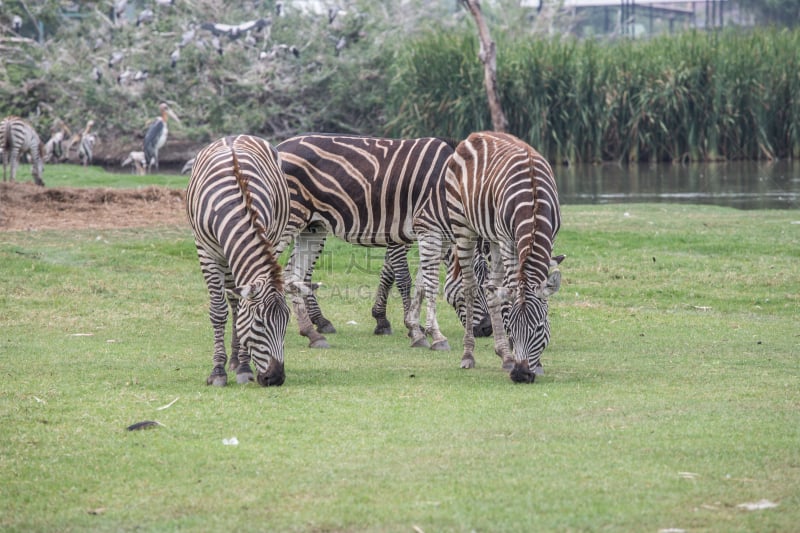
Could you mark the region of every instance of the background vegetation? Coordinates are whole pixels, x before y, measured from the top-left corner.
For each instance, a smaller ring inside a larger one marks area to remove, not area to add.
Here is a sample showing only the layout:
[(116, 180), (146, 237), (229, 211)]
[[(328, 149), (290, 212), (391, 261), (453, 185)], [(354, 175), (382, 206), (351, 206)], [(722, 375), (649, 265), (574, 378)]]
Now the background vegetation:
[[(110, 2), (86, 2), (64, 16), (59, 2), (31, 3), (37, 10), (24, 20), (30, 36), (46, 30), (42, 39), (5, 38), (0, 44), (0, 114), (19, 114), (33, 121), (44, 138), (58, 118), (78, 131), (89, 117), (97, 120), (98, 156), (114, 161), (140, 146), (146, 124), (155, 115), (158, 102), (166, 99), (183, 119), (171, 128), (172, 142), (184, 140), (189, 150), (222, 134), (246, 132), (259, 134), (275, 142), (302, 131), (338, 131), (372, 135), (413, 136), (437, 135), (458, 138), (490, 126), (473, 22), (455, 2), (372, 2), (353, 0), (330, 12), (314, 13), (284, 1), (280, 17), (275, 3), (179, 2), (166, 7), (132, 2), (116, 22), (109, 16)], [(558, 21), (515, 6), (515, 1), (484, 5), (498, 50), (498, 82), (511, 132), (527, 140), (554, 161), (671, 161), (800, 157), (800, 85), (800, 30), (768, 28), (689, 31), (647, 39), (580, 39), (558, 34)], [(204, 22), (236, 23), (270, 17), (269, 27), (236, 40), (221, 36), (221, 56), (213, 44), (214, 34), (201, 27)], [(797, 4), (748, 2), (762, 20), (777, 16), (767, 8), (792, 9)], [(136, 24), (136, 17), (146, 5), (154, 9), (153, 21)], [(125, 54), (120, 62), (108, 64), (113, 52)], [(181, 54), (173, 69), (169, 56), (177, 49)], [(182, 47), (186, 32), (194, 32)]]
[[(567, 254), (562, 289), (551, 302), (552, 341), (544, 356), (546, 375), (531, 386), (514, 385), (501, 370), (489, 339), (479, 340), (474, 371), (459, 370), (461, 329), (452, 310), (443, 308), (439, 319), (454, 348), (449, 354), (410, 349), (405, 336), (374, 337), (370, 310), (379, 263), (364, 250), (333, 240), (317, 273), (324, 285), (319, 300), (339, 329), (327, 351), (311, 351), (291, 323), (286, 340), (287, 382), (277, 389), (232, 385), (222, 390), (205, 386), (212, 350), (206, 291), (187, 226), (115, 230), (12, 232), (0, 233), (0, 413), (6, 429), (0, 436), (0, 527), (5, 531), (177, 531), (529, 531), (793, 531), (800, 520), (800, 417), (797, 258), (800, 236), (794, 211), (745, 211), (701, 206), (613, 205), (567, 207), (555, 251)], [(156, 419), (164, 426), (144, 431), (124, 431), (133, 422)], [(390, 320), (401, 326), (400, 304), (396, 296), (390, 301)], [(766, 508), (749, 512), (743, 505), (759, 503)]]

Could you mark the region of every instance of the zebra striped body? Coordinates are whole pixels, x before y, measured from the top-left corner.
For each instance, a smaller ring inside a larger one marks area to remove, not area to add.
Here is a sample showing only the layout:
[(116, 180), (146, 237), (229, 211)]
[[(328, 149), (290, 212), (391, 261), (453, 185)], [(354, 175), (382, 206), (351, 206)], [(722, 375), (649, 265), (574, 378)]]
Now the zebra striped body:
[(22, 155), (26, 153), (30, 155), (32, 164), (31, 169), (33, 179), (37, 185), (44, 186), (42, 178), (43, 168), (42, 154), (44, 153), (44, 147), (37, 133), (29, 123), (19, 117), (9, 116), (0, 121), (0, 148), (3, 158), (3, 181), (7, 181), (6, 168), (10, 164), (10, 180), (14, 182), (19, 161)]
[(237, 381), (241, 383), (253, 379), (249, 363), (251, 357), (258, 371), (257, 380), (262, 385), (281, 385), (284, 380), (284, 341), (289, 315), (283, 292), (282, 272), (277, 262), (275, 244), (279, 241), (289, 218), (289, 192), (280, 168), (280, 159), (274, 148), (266, 141), (256, 137), (241, 135), (220, 139), (198, 152), (187, 190), (186, 207), (196, 244), (202, 272), (210, 293), (210, 317), (214, 331), (214, 369), (207, 380), (207, 384), (226, 385), (224, 333), (228, 311), (226, 296), (232, 311), (234, 325), (231, 346), (231, 368), (237, 370)]
[[(479, 237), (489, 241), (491, 257), (488, 286), (488, 299), (495, 339), (495, 351), (504, 359), (504, 368), (510, 368), (512, 381), (533, 382), (536, 374), (541, 373), (540, 357), (550, 338), (547, 298), (558, 290), (561, 278), (552, 256), (553, 243), (560, 226), (560, 210), (555, 182), (549, 163), (531, 147), (511, 135), (492, 132), (481, 132), (472, 134), (459, 144), (446, 172), (447, 203), (457, 248), (458, 263), (463, 276), (467, 324), (471, 321), (473, 299), (476, 288), (473, 269), (473, 255)], [(474, 338), (470, 328), (465, 329), (462, 368), (474, 368)], [(513, 347), (513, 355), (509, 346), (509, 339)]]
[[(445, 299), (455, 310), (463, 327), (466, 327), (467, 321), (465, 303), (465, 297), (463, 289), (463, 277), (457, 262), (454, 257), (454, 252), (452, 246), (446, 250), (444, 261), (447, 268), (444, 289)], [(473, 333), (475, 337), (489, 337), (493, 333), (491, 321), (488, 311), (488, 304), (483, 290), (478, 290), (474, 292), (475, 298), (473, 308)], [(477, 287), (485, 287), (488, 276), (488, 265), (486, 260), (489, 250), (488, 243), (481, 241), (477, 247), (473, 260), (473, 271)]]
[[(321, 250), (325, 234), (329, 232), (350, 243), (366, 246), (396, 248), (391, 257), (399, 258), (392, 265), (394, 275), (404, 284), (410, 279), (405, 253), (395, 253), (419, 239), (421, 264), (414, 302), (404, 303), (406, 325), (412, 338), (412, 345), (429, 346), (425, 333), (420, 326), (419, 304), (424, 294), (428, 301), (427, 326), (435, 349), (449, 349), (436, 320), (435, 305), (442, 246), (451, 239), (445, 204), (443, 176), (446, 162), (454, 150), (445, 140), (431, 138), (398, 140), (344, 135), (309, 134), (291, 138), (278, 145), (292, 200), (292, 211), (287, 229), (287, 238), (295, 238), (295, 249), (288, 268), (292, 280), (304, 280)], [(308, 335), (313, 345), (322, 337), (311, 328), (310, 320), (303, 316), (305, 305), (295, 300), (301, 334)]]

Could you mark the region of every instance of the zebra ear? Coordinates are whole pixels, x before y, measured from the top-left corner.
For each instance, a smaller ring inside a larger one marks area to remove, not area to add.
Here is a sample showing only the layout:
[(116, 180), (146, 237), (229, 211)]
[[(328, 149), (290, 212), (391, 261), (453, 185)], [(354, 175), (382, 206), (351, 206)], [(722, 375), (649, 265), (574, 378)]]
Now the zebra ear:
[(240, 287), (236, 287), (233, 289), (227, 289), (226, 294), (229, 300), (241, 300), (246, 299), (253, 296), (254, 293), (254, 289), (252, 285), (245, 285)]
[(566, 256), (562, 254), (554, 257), (551, 257), (550, 264), (550, 268), (556, 267), (557, 266), (564, 260)]
[(551, 296), (557, 292), (560, 288), (561, 282), (561, 275), (560, 270), (554, 268), (549, 275), (543, 287), (538, 290), (536, 295), (542, 298), (547, 298)]

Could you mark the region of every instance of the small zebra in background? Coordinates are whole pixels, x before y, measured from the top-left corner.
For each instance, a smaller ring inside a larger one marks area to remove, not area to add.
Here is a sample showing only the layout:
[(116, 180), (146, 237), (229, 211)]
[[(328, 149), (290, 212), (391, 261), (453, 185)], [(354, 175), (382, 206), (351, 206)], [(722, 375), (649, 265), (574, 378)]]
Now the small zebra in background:
[(96, 140), (96, 135), (89, 132), (94, 124), (94, 120), (90, 119), (87, 123), (80, 137), (78, 152), (78, 158), (82, 165), (86, 166), (91, 163), (93, 156), (93, 150)]
[(284, 339), (290, 312), (284, 297), (282, 274), (275, 245), (283, 233), (289, 218), (289, 191), (281, 170), (279, 154), (267, 141), (253, 136), (240, 135), (221, 138), (198, 152), (187, 189), (186, 206), (195, 241), (202, 272), (210, 295), (209, 315), (214, 331), (213, 369), (207, 380), (207, 385), (224, 386), (227, 382), (224, 335), (229, 303), (233, 319), (230, 368), (236, 370), (238, 384), (254, 380), (249, 362), (251, 357), (257, 369), (257, 382), (263, 386), (280, 386), (284, 381)]
[[(295, 237), (295, 247), (287, 269), (292, 280), (305, 281), (321, 250), (327, 231), (350, 243), (370, 247), (405, 246), (420, 241), (420, 267), (414, 300), (404, 303), (405, 323), (412, 338), (412, 346), (424, 346), (442, 350), (450, 349), (447, 340), (441, 332), (436, 319), (436, 301), (439, 279), (439, 267), (444, 247), (451, 239), (445, 203), (444, 180), (445, 165), (454, 148), (449, 142), (438, 138), (398, 139), (373, 138), (351, 135), (309, 134), (288, 139), (277, 146), (291, 193), (292, 212), (287, 230), (287, 240)], [(327, 347), (324, 336), (314, 330), (303, 300), (293, 297), (300, 333), (309, 337), (311, 347)], [(390, 255), (397, 262), (391, 265), (403, 295), (406, 281), (411, 281), (405, 252)], [(423, 296), (428, 300), (426, 329), (420, 327), (420, 307)], [(432, 344), (426, 339), (429, 332)]]
[(9, 116), (0, 121), (0, 150), (2, 150), (3, 164), (3, 181), (7, 181), (6, 168), (10, 164), (10, 180), (14, 182), (19, 161), (23, 154), (28, 153), (31, 159), (31, 171), (34, 181), (37, 185), (44, 186), (42, 178), (43, 168), (42, 154), (44, 153), (44, 147), (37, 133), (29, 123), (17, 116)]
[[(490, 243), (491, 265), (487, 290), (495, 342), (495, 350), (503, 359), (513, 381), (531, 383), (542, 370), (540, 358), (550, 339), (547, 299), (559, 289), (561, 278), (557, 265), (564, 257), (552, 258), (552, 248), (561, 220), (556, 185), (550, 165), (537, 151), (513, 135), (491, 132), (481, 132), (472, 134), (458, 145), (446, 171), (447, 202), (457, 248), (458, 265), (463, 276), (467, 324), (472, 320), (472, 306), (476, 288), (473, 266), (473, 256), (479, 236)], [(462, 368), (473, 368), (475, 340), (471, 328), (465, 328)]]

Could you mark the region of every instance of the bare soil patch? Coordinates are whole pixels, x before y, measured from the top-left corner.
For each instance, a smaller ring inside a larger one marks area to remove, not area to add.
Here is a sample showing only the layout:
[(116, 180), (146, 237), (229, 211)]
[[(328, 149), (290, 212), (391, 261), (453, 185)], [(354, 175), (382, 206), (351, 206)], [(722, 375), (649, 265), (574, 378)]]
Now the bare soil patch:
[(168, 226), (182, 226), (189, 227), (185, 212), (185, 193), (181, 190), (152, 186), (135, 189), (46, 187), (40, 187), (30, 183), (0, 183), (0, 231), (60, 229), (105, 229)]

